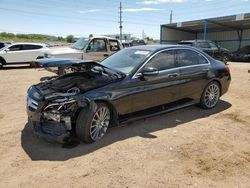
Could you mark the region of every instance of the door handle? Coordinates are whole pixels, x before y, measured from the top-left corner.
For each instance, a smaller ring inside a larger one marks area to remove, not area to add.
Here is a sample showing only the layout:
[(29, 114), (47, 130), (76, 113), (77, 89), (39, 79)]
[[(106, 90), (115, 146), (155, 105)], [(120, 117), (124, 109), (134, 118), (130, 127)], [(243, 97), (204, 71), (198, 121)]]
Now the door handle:
[(166, 75), (170, 78), (172, 78), (176, 77), (180, 75), (179, 73), (174, 73)]

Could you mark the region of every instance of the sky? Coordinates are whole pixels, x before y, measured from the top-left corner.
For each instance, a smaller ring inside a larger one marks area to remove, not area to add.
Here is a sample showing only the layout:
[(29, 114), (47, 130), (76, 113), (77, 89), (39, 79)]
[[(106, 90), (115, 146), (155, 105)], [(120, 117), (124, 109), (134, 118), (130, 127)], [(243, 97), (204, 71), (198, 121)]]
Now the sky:
[(250, 13), (250, 0), (5, 0), (0, 0), (0, 32), (49, 34), (49, 35), (64, 36), (71, 34), (78, 37), (85, 37), (91, 34), (96, 35), (115, 34), (119, 33), (119, 8), (120, 1), (122, 2), (122, 9), (123, 33), (130, 34), (136, 37), (142, 37), (143, 30), (146, 36), (156, 39), (160, 39), (160, 25), (169, 23), (171, 9), (173, 12), (173, 23), (222, 16), (244, 13)]

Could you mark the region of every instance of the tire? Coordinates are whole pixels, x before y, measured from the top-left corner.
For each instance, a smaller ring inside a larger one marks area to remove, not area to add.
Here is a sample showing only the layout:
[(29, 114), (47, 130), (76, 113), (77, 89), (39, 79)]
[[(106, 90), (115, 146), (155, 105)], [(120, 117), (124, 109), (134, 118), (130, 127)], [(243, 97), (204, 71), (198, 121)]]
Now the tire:
[(30, 65), (30, 67), (35, 68), (39, 68), (40, 67), (38, 63), (34, 61), (35, 62), (31, 62)]
[(218, 82), (212, 81), (206, 86), (201, 97), (200, 103), (202, 107), (202, 108), (206, 109), (210, 109), (214, 108), (217, 104), (219, 100), (221, 92), (220, 85), (219, 86)]
[[(91, 143), (100, 140), (105, 134), (111, 121), (111, 113), (109, 108), (105, 103), (99, 102), (101, 103), (97, 103), (97, 107), (95, 112), (88, 108), (82, 109), (79, 114), (76, 123), (76, 134), (78, 138), (82, 141), (86, 143)], [(99, 116), (100, 118), (97, 117)]]
[(227, 54), (223, 54), (222, 56), (222, 60), (221, 58), (222, 62), (224, 62), (226, 65), (229, 60), (230, 60), (230, 56)]
[(4, 59), (0, 58), (0, 69), (4, 68), (3, 67), (4, 64), (5, 66), (5, 62)]

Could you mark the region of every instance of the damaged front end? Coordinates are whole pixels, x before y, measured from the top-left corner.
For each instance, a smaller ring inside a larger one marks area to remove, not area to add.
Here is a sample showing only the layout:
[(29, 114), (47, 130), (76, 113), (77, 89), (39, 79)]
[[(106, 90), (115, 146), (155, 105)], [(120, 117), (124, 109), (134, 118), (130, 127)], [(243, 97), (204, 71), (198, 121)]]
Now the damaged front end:
[(74, 62), (77, 60), (67, 60), (50, 61), (46, 60), (47, 64), (63, 62), (66, 64), (70, 61), (72, 63), (76, 66), (81, 67), (80, 71), (75, 72), (58, 77), (50, 78), (30, 87), (28, 91), (27, 102), (27, 112), (29, 120), (32, 122), (32, 126), (35, 134), (49, 141), (55, 141), (62, 142), (72, 133), (74, 133), (75, 125), (78, 113), (83, 108), (88, 108), (94, 112), (97, 107), (94, 101), (96, 96), (89, 96), (93, 98), (91, 100), (85, 96), (87, 92), (106, 86), (106, 85), (120, 80), (124, 78), (124, 74), (109, 69), (95, 62), (89, 61), (85, 61), (78, 63)]
[(73, 128), (72, 124), (74, 124), (76, 120), (74, 119), (78, 109), (88, 106), (93, 106), (89, 100), (82, 95), (78, 95), (80, 92), (80, 90), (76, 88), (69, 89), (67, 93), (55, 93), (43, 96), (35, 86), (33, 86), (28, 90), (27, 103), (27, 112), (30, 123), (31, 122), (34, 133), (38, 136), (52, 142), (55, 141), (62, 143), (69, 137), (71, 132)]

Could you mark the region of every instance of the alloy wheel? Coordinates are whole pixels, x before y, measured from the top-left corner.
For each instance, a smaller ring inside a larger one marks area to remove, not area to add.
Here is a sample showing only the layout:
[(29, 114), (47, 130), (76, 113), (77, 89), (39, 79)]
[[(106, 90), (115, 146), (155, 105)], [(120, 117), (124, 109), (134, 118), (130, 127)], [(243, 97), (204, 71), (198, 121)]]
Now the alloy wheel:
[(101, 139), (103, 137), (107, 130), (110, 122), (110, 112), (108, 108), (109, 107), (103, 106), (101, 108), (97, 109), (97, 110), (94, 115), (91, 123), (90, 130), (90, 135), (91, 139), (95, 141)]
[(205, 99), (204, 101), (207, 107), (211, 108), (215, 106), (217, 103), (219, 99), (220, 95), (220, 89), (218, 85), (216, 84), (212, 84), (208, 86), (205, 92), (204, 99)]

